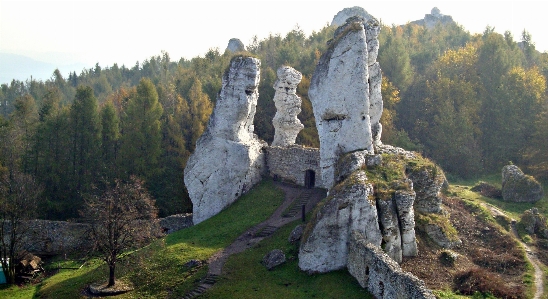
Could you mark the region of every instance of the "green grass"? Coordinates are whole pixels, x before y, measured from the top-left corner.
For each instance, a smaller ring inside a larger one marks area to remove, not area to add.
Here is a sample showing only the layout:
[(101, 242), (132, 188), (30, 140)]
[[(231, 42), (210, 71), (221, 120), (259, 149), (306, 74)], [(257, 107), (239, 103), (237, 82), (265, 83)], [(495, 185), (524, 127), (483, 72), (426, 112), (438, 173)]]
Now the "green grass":
[[(187, 262), (192, 259), (205, 260), (218, 250), (227, 246), (242, 233), (249, 228), (267, 219), (283, 201), (283, 192), (275, 187), (271, 181), (263, 181), (232, 205), (218, 215), (190, 228), (172, 234), (163, 239), (158, 240), (146, 247), (131, 252), (119, 261), (117, 268), (117, 278), (131, 283), (135, 286), (135, 290), (123, 295), (116, 296), (116, 298), (180, 298), (194, 286), (195, 281), (203, 277), (207, 272), (207, 267), (196, 269), (189, 269), (183, 266)], [(27, 293), (15, 298), (85, 298), (82, 292), (88, 284), (105, 280), (108, 275), (108, 269), (100, 259), (91, 259), (80, 270), (62, 270), (58, 273), (46, 279), (32, 290)], [(0, 289), (0, 298), (12, 298), (13, 288)]]
[[(253, 247), (239, 254), (230, 257), (224, 267), (225, 275), (201, 298), (373, 298), (366, 290), (360, 287), (356, 280), (344, 270), (321, 274), (309, 275), (299, 270), (297, 261), (298, 247), (289, 243), (287, 239), (292, 229), (301, 222), (297, 221), (283, 227), (272, 236)], [(280, 249), (286, 254), (287, 262), (269, 271), (261, 263), (263, 256), (274, 249)]]
[(22, 287), (11, 285), (7, 285), (3, 284), (5, 285), (0, 285), (0, 298), (21, 299), (34, 298), (35, 294), (37, 290), (37, 285), (29, 285)]

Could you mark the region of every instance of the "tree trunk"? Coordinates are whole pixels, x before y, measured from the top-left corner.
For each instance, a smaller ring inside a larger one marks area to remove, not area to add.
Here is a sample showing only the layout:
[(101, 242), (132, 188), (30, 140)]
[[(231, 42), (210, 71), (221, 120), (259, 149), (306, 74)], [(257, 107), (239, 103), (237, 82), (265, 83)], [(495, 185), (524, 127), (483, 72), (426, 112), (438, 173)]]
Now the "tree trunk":
[(110, 265), (109, 266), (109, 281), (107, 287), (109, 287), (114, 286), (115, 282), (115, 266), (116, 265), (112, 264)]

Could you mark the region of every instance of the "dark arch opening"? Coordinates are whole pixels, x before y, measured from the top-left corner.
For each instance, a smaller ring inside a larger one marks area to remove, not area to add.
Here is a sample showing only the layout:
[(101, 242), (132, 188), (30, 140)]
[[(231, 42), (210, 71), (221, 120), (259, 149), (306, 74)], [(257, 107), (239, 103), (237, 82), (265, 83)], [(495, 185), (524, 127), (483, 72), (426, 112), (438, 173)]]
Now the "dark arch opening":
[(306, 170), (305, 175), (305, 187), (310, 189), (315, 187), (315, 172), (312, 170)]

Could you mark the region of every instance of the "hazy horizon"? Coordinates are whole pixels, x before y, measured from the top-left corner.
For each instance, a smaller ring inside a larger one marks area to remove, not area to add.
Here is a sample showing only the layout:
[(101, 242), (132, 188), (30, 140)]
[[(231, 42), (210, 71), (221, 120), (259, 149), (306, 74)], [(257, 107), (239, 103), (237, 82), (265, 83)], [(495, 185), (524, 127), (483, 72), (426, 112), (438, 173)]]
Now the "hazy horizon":
[[(127, 1), (56, 1), (0, 0), (0, 53), (21, 55), (41, 63), (54, 66), (50, 73), (57, 67), (65, 74), (71, 71), (79, 73), (83, 67), (89, 68), (98, 63), (103, 67), (111, 66), (115, 63), (128, 67), (166, 51), (175, 62), (182, 57), (188, 59), (204, 54), (211, 48), (218, 48), (222, 52), (226, 47), (230, 38), (238, 38), (247, 46), (255, 34), (260, 40), (271, 34), (285, 34), (298, 26), (308, 35), (331, 23), (332, 17), (345, 7), (360, 6), (387, 25), (400, 25), (422, 18), (437, 6), (443, 14), (452, 16), (454, 20), (472, 34), (481, 32), (488, 26), (494, 27), (496, 32), (511, 31), (515, 40), (519, 41), (523, 30), (530, 32), (538, 50), (544, 53), (548, 48), (548, 40), (543, 40), (542, 29), (543, 3), (539, 1), (327, 1)], [(0, 83), (7, 83), (4, 78), (18, 71), (17, 66), (0, 60)], [(25, 78), (14, 78), (20, 80), (32, 77), (45, 80), (29, 73)], [(80, 66), (80, 69), (65, 69)]]

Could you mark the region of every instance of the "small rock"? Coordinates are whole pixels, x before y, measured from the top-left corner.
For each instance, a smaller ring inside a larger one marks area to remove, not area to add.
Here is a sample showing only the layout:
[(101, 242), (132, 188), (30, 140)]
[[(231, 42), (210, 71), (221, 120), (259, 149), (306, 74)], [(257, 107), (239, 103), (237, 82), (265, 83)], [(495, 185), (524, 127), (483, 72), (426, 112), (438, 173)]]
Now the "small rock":
[(189, 268), (193, 268), (201, 266), (203, 264), (202, 261), (194, 259), (191, 260), (183, 265), (184, 267)]
[(227, 46), (226, 50), (232, 52), (232, 53), (245, 51), (245, 47), (241, 40), (237, 38), (231, 38)]
[(304, 226), (302, 225), (297, 225), (292, 231), (289, 236), (288, 241), (289, 243), (293, 244), (300, 240), (303, 234), (304, 228)]
[(265, 265), (268, 270), (272, 270), (275, 267), (282, 264), (286, 262), (286, 257), (282, 250), (278, 249), (274, 249), (263, 257), (262, 263)]

